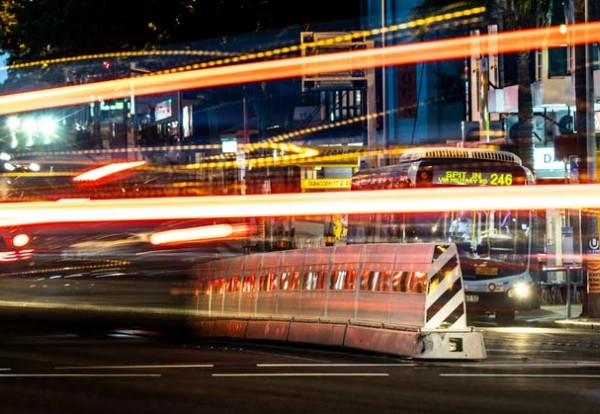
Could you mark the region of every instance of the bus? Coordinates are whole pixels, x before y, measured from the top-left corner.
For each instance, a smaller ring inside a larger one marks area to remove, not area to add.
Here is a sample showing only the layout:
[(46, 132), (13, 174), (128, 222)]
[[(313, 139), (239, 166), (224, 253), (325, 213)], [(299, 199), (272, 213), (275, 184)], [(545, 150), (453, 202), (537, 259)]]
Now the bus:
[[(516, 311), (530, 309), (536, 306), (533, 282), (531, 274), (532, 226), (533, 211), (479, 211), (466, 206), (462, 211), (431, 213), (394, 213), (349, 215), (347, 244), (394, 242), (407, 243), (454, 242), (458, 248), (465, 289), (467, 312), (473, 317), (483, 314), (493, 316), (498, 324), (507, 324), (514, 321)], [(451, 187), (456, 186), (514, 186), (531, 185), (535, 183), (534, 176), (517, 155), (506, 151), (474, 148), (432, 147), (423, 147), (406, 150), (392, 165), (358, 170), (352, 177), (351, 191), (386, 189)]]

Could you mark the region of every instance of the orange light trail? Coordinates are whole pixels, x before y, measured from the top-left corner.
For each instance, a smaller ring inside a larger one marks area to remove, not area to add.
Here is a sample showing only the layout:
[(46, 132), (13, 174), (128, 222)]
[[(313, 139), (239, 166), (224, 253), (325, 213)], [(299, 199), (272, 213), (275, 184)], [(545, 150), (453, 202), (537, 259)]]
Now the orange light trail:
[(461, 58), (470, 55), (476, 46), (482, 54), (497, 53), (501, 54), (527, 50), (600, 42), (600, 21), (591, 23), (570, 25), (566, 32), (558, 26), (498, 33), (493, 35), (472, 36), (370, 49), (250, 63), (165, 74), (130, 78), (0, 96), (0, 114), (28, 111), (51, 107), (66, 106), (96, 101), (123, 98), (134, 94), (138, 96), (192, 89), (198, 89), (228, 85), (357, 70), (361, 69)]
[(114, 163), (102, 166), (85, 172), (81, 174), (74, 177), (72, 181), (95, 181), (113, 174), (127, 170), (134, 169), (147, 163), (144, 161), (137, 161), (133, 162), (128, 162)]
[(193, 227), (181, 229), (175, 229), (152, 233), (149, 237), (150, 243), (154, 245), (170, 245), (197, 242), (202, 242), (243, 237), (251, 234), (251, 226), (245, 223), (240, 223), (236, 224), (223, 224)]
[(408, 212), (433, 212), (462, 210), (467, 206), (473, 210), (515, 210), (600, 208), (600, 184), (579, 184), (573, 185), (520, 186), (516, 187), (445, 187), (441, 188), (311, 193), (269, 194), (260, 195), (147, 198), (120, 200), (84, 200), (53, 202), (8, 203), (0, 204), (0, 226), (29, 225), (51, 223), (69, 223), (99, 221), (127, 221), (205, 218), (228, 218), (306, 216), (319, 216), (337, 214), (350, 214)]

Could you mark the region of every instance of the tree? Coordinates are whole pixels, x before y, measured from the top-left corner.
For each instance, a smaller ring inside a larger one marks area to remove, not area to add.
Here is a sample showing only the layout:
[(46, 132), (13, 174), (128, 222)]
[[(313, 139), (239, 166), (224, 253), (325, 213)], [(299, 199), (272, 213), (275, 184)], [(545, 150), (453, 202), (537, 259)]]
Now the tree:
[[(8, 54), (8, 77), (1, 87), (4, 93), (14, 93), (27, 90), (132, 76), (131, 64), (138, 65), (152, 72), (174, 67), (180, 67), (214, 59), (214, 55), (205, 56), (178, 54), (146, 58), (142, 57), (104, 57), (92, 59), (94, 55), (120, 52), (171, 50), (246, 53), (298, 44), (301, 30), (315, 30), (312, 25), (327, 23), (330, 31), (339, 24), (349, 31), (348, 21), (359, 23), (361, 0), (330, 0), (326, 9), (320, 0), (306, 0), (295, 2), (272, 0), (129, 0), (116, 0), (11, 0), (0, 2), (0, 51)], [(281, 123), (269, 122), (269, 116), (277, 112), (272, 110), (273, 85), (266, 88), (253, 87), (248, 92), (256, 93), (256, 98), (249, 101), (256, 111), (264, 111), (257, 118), (267, 126)], [(69, 60), (60, 64), (42, 64), (48, 60), (59, 63), (61, 59), (79, 56), (90, 57), (80, 61)], [(284, 107), (280, 103), (276, 109)]]
[[(521, 158), (524, 164), (533, 171), (534, 158), (533, 133), (533, 104), (530, 72), (532, 52), (528, 50), (522, 50), (517, 53), (518, 104), (518, 119), (517, 126), (514, 130), (515, 136), (513, 137), (517, 144), (516, 152)], [(546, 25), (551, 12), (551, 7), (555, 2), (551, 0), (499, 0), (497, 4), (499, 19), (504, 25), (507, 30), (515, 30), (533, 28)]]
[(93, 0), (89, 1), (73, 0), (12, 0), (0, 2), (0, 49), (10, 55), (8, 63), (20, 63), (38, 60), (107, 52), (146, 50), (170, 44), (189, 46), (200, 39), (214, 39), (286, 27), (296, 23), (304, 26), (321, 22), (332, 22), (347, 19), (359, 20), (360, 0), (343, 1), (339, 0), (331, 1), (326, 11), (318, 0), (305, 0), (301, 2), (286, 2), (270, 0), (127, 0), (127, 8), (122, 0)]
[[(532, 28), (546, 25), (551, 14), (552, 7), (559, 7), (560, 0), (468, 0), (459, 4), (463, 7), (474, 7), (486, 5), (488, 10), (488, 19), (490, 23), (497, 22), (500, 30), (514, 30)], [(525, 165), (533, 170), (533, 104), (531, 90), (531, 80), (530, 71), (532, 52), (528, 50), (517, 52), (518, 111), (518, 119), (517, 126), (512, 130), (516, 144), (513, 149), (522, 159)], [(453, 0), (424, 0), (413, 10), (421, 16), (433, 14), (443, 8), (457, 7), (457, 3)]]

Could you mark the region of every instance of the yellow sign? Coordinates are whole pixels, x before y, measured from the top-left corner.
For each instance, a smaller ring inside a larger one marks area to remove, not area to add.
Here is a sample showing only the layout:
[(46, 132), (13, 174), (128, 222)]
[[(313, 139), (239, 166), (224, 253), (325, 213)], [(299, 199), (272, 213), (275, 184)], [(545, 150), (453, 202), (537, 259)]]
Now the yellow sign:
[(476, 275), (487, 276), (497, 276), (498, 274), (498, 268), (496, 267), (490, 267), (479, 266), (475, 267), (475, 273)]
[(435, 171), (433, 184), (452, 185), (491, 186), (509, 186), (513, 185), (513, 175), (510, 173), (500, 173), (480, 172), (470, 171), (447, 170), (443, 171)]
[(302, 179), (301, 184), (301, 188), (304, 190), (337, 189), (350, 189), (351, 183), (351, 178), (323, 178), (321, 179)]

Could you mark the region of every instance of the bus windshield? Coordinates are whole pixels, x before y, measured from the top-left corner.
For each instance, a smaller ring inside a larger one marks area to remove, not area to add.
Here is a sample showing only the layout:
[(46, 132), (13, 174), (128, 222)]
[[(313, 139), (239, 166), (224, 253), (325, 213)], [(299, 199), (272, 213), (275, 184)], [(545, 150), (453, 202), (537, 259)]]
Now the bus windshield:
[[(469, 210), (438, 213), (422, 213), (382, 214), (352, 217), (349, 222), (348, 241), (352, 243), (369, 243), (379, 241), (411, 243), (455, 243), (458, 249), (465, 279), (475, 277), (479, 278), (506, 276), (521, 273), (526, 270), (529, 258), (528, 252), (531, 226), (529, 213), (520, 211), (470, 211)], [(482, 269), (493, 265), (495, 270)]]

